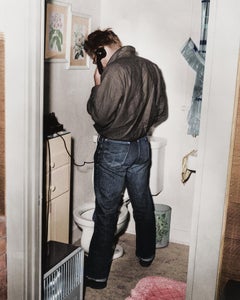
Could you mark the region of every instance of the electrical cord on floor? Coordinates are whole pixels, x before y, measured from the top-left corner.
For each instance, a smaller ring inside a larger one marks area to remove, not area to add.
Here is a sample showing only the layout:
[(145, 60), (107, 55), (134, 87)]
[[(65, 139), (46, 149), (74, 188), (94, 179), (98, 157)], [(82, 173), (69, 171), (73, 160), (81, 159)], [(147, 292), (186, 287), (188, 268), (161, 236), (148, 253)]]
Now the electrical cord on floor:
[(60, 137), (63, 141), (65, 149), (67, 153), (71, 159), (73, 164), (74, 165), (78, 167), (82, 167), (86, 165), (87, 164), (92, 164), (95, 162), (91, 161), (89, 162), (85, 161), (81, 164), (76, 163), (74, 158), (69, 151), (67, 147), (66, 142), (62, 135), (61, 135), (56, 132), (56, 135)]

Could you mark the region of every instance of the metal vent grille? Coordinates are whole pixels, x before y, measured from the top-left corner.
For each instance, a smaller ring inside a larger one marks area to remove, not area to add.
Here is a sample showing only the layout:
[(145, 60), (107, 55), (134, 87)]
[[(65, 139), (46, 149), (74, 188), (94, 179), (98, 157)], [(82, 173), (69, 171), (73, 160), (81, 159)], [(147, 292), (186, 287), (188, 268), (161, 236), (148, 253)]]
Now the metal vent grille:
[(44, 300), (54, 300), (73, 299), (77, 299), (82, 300), (83, 278), (83, 252), (81, 248), (78, 248), (56, 265), (50, 270), (44, 274)]

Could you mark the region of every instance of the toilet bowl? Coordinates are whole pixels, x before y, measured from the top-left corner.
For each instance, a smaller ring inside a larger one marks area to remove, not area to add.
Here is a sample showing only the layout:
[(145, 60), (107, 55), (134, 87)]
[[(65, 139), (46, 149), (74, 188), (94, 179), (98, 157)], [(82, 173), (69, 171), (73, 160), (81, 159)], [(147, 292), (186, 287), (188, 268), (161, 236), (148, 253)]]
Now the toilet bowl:
[[(89, 248), (94, 229), (94, 226), (93, 215), (95, 207), (95, 203), (93, 202), (88, 202), (90, 203), (85, 203), (79, 207), (76, 208), (73, 213), (75, 222), (81, 230), (82, 231), (81, 240), (81, 246), (86, 254), (89, 252)], [(115, 236), (119, 233), (124, 229), (127, 224), (129, 212), (128, 211), (126, 204), (123, 204), (120, 209)], [(123, 254), (123, 248), (119, 245), (117, 243), (113, 257), (113, 259), (120, 258)]]

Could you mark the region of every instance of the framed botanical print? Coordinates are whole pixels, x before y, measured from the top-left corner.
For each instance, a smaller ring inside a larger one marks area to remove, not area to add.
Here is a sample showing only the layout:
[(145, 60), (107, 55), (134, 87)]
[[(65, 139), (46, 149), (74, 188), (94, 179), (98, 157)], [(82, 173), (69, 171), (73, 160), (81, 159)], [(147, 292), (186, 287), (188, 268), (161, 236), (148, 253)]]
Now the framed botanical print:
[(48, 1), (46, 8), (46, 24), (45, 29), (46, 27), (45, 36), (45, 60), (50, 61), (62, 62), (66, 62), (67, 42), (67, 38), (69, 22), (71, 7), (69, 4), (53, 1)]
[(84, 41), (90, 32), (91, 20), (89, 16), (87, 16), (75, 13), (72, 13), (71, 24), (70, 29), (71, 32), (69, 37), (68, 54), (68, 68), (71, 69), (88, 69), (89, 67), (89, 58), (86, 53), (84, 49)]

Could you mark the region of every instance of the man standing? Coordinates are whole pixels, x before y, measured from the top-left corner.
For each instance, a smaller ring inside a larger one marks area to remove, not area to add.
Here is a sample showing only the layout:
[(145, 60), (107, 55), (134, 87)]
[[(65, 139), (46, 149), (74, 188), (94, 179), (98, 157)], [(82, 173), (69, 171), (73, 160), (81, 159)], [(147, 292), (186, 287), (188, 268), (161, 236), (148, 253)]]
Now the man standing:
[(141, 265), (146, 267), (150, 265), (155, 257), (156, 237), (154, 206), (149, 186), (149, 179), (151, 163), (151, 151), (147, 135), (151, 127), (161, 124), (168, 118), (168, 105), (164, 81), (161, 71), (156, 64), (136, 55), (135, 49), (131, 46), (123, 46), (117, 35), (110, 29), (93, 31), (85, 40), (85, 51), (93, 60), (97, 64), (97, 68), (94, 75), (95, 85), (92, 89), (87, 105), (87, 109), (95, 123), (94, 126), (99, 135), (97, 147), (94, 158), (94, 185), (96, 200), (96, 205), (94, 215), (94, 231), (90, 246), (85, 274), (86, 285), (95, 288), (102, 288), (106, 287), (111, 265), (114, 248), (114, 238), (123, 191), (127, 188), (132, 206), (136, 232), (136, 255)]

